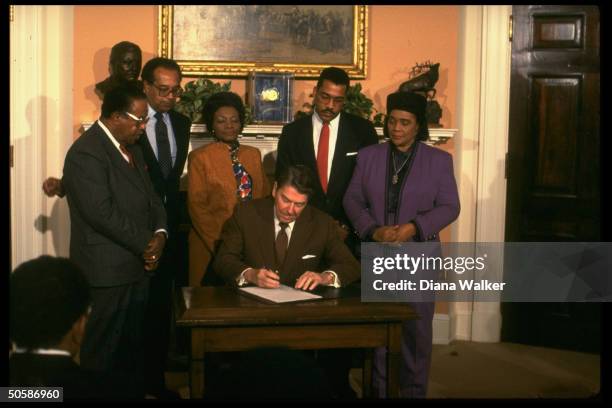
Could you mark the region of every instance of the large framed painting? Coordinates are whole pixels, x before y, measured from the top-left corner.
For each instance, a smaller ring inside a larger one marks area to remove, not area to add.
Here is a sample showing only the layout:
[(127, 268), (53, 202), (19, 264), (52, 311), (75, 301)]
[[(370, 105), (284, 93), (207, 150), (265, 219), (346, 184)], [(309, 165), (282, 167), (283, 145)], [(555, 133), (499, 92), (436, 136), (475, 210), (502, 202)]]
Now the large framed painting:
[(177, 60), (185, 76), (217, 76), (246, 77), (250, 71), (265, 72), (289, 72), (299, 79), (317, 77), (322, 69), (328, 66), (335, 66), (345, 69), (351, 78), (365, 79), (367, 71), (367, 28), (368, 6), (341, 5), (337, 6), (267, 5), (215, 5), (211, 6), (183, 5), (159, 6), (159, 55)]

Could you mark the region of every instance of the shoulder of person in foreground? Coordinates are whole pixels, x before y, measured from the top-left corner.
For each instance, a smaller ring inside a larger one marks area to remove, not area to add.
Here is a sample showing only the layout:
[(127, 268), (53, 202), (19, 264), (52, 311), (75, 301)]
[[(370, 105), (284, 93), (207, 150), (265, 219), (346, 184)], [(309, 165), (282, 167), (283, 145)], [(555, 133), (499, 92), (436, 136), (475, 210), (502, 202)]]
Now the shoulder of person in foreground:
[(357, 115), (346, 112), (341, 112), (341, 118), (343, 118), (350, 122), (354, 127), (355, 125), (358, 129), (362, 129), (375, 132), (375, 128), (372, 122), (369, 120)]
[(245, 153), (243, 154), (256, 155), (259, 157), (261, 157), (261, 151), (256, 147), (244, 144), (240, 144), (240, 149)]
[(291, 131), (307, 124), (312, 120), (312, 115), (308, 115), (301, 117), (289, 123), (284, 125), (282, 129), (283, 133), (285, 133), (285, 131)]
[(210, 143), (193, 150), (189, 153), (190, 160), (198, 159), (202, 160), (207, 158), (218, 157), (225, 154), (229, 157), (229, 152), (225, 146), (219, 143)]
[(172, 120), (176, 120), (180, 122), (181, 125), (189, 126), (190, 129), (192, 122), (192, 121), (189, 117), (173, 109), (169, 111), (169, 115), (171, 115)]

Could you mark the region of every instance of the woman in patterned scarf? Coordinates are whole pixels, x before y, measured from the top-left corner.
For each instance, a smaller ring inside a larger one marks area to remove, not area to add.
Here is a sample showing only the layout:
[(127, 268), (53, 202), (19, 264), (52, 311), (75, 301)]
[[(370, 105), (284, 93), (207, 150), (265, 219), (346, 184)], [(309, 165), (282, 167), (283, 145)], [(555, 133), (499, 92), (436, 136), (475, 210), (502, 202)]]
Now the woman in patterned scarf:
[(188, 169), (189, 180), (188, 189), (188, 207), (192, 225), (189, 237), (189, 286), (200, 286), (216, 248), (224, 222), (230, 217), (237, 202), (263, 197), (269, 193), (269, 184), (262, 166), (261, 153), (257, 148), (239, 144), (238, 137), (244, 127), (245, 117), (245, 109), (241, 99), (237, 94), (230, 92), (220, 92), (211, 96), (205, 105), (203, 113), (206, 126), (216, 141), (192, 151), (189, 156)]

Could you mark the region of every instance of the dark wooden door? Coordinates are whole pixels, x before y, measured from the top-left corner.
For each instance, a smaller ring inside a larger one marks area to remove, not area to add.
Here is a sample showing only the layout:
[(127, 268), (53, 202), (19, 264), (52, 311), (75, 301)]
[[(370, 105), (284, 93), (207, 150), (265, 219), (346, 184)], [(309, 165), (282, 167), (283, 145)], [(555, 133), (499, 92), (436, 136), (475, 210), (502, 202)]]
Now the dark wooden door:
[[(600, 174), (600, 82), (599, 9), (594, 6), (513, 6), (513, 25), (509, 137), (507, 171), (506, 241), (601, 241)], [(581, 350), (598, 351), (600, 343), (601, 304), (553, 303), (507, 304), (502, 305), (502, 340)]]

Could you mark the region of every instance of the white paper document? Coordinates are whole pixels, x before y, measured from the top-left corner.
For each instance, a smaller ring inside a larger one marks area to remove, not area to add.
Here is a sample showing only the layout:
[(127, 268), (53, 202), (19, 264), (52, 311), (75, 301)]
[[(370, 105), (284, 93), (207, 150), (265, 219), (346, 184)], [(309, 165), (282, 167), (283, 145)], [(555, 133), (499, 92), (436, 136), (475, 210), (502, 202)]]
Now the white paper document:
[(282, 303), (309, 300), (321, 298), (322, 296), (310, 293), (309, 292), (300, 290), (282, 284), (277, 288), (269, 289), (271, 288), (249, 287), (241, 287), (238, 289), (252, 295), (277, 303)]

